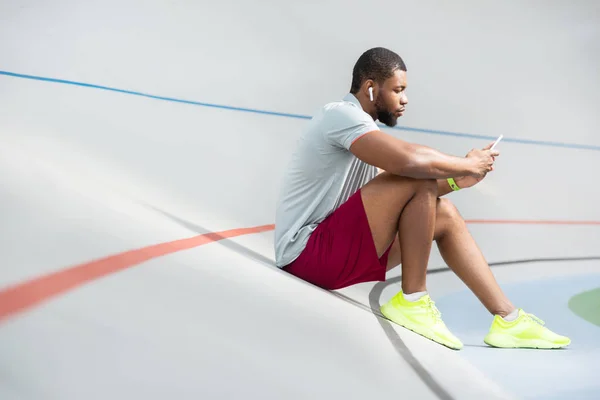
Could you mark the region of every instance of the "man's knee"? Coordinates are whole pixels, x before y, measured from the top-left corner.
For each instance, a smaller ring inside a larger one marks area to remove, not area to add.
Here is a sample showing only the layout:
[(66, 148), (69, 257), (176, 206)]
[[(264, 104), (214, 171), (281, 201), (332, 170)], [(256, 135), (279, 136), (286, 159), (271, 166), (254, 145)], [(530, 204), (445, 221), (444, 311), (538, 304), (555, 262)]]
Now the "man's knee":
[(437, 201), (437, 209), (436, 218), (442, 218), (450, 220), (462, 221), (462, 217), (459, 212), (455, 205), (449, 199), (445, 198), (439, 198)]
[(437, 196), (438, 191), (438, 187), (437, 180), (435, 179), (418, 179), (420, 180), (416, 180), (415, 184), (417, 185), (417, 191), (424, 191), (435, 194)]

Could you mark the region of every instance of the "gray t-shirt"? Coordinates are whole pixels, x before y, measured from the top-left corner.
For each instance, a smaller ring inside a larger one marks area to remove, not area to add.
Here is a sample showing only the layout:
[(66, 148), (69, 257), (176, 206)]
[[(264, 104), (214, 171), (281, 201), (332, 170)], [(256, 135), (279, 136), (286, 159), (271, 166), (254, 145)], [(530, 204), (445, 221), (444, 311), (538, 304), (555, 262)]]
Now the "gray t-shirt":
[(352, 154), (349, 149), (354, 141), (368, 132), (379, 130), (372, 117), (364, 111), (356, 97), (349, 92), (342, 100), (327, 104), (318, 111), (299, 140), (297, 147), (285, 172), (276, 211), (275, 232), (275, 247), (276, 265), (281, 268), (295, 260), (304, 249), (310, 235), (321, 222), (347, 200), (354, 193), (377, 175), (377, 168), (365, 163)]

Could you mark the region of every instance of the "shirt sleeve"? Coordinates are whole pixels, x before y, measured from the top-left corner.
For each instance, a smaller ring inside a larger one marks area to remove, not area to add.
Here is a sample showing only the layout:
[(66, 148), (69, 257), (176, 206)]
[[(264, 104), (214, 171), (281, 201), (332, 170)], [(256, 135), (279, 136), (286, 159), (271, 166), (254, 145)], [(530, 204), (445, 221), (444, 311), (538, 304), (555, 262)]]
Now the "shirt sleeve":
[(373, 120), (371, 116), (358, 107), (353, 104), (345, 104), (329, 111), (328, 120), (324, 134), (325, 140), (330, 144), (337, 147), (342, 147), (348, 150), (354, 141), (371, 131), (379, 130), (379, 128)]

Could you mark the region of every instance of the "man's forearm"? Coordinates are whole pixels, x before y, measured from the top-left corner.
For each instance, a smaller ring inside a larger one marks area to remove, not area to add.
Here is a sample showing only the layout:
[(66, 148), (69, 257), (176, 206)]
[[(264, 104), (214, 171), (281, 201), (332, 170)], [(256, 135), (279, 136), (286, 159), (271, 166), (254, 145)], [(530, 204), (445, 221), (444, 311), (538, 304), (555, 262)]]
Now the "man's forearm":
[(473, 171), (473, 163), (468, 159), (464, 157), (458, 157), (449, 155), (428, 147), (419, 145), (414, 145), (414, 151), (410, 161), (404, 166), (402, 175), (420, 179), (444, 179), (450, 177), (468, 175)]
[(355, 156), (368, 164), (376, 166), (393, 174), (418, 179), (441, 179), (456, 176), (468, 176), (479, 173), (478, 158), (458, 157), (446, 154), (429, 147), (402, 141), (380, 131), (374, 131), (361, 137), (351, 145), (350, 150)]

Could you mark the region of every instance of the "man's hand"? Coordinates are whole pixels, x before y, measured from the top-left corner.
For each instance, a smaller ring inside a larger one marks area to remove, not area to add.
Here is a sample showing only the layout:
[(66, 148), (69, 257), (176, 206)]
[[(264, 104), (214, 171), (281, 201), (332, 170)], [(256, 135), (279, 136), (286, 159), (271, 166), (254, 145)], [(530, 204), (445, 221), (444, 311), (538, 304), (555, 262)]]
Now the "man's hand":
[(456, 184), (462, 189), (472, 187), (484, 179), (488, 172), (490, 172), (494, 170), (495, 157), (499, 156), (500, 153), (496, 150), (490, 150), (494, 143), (492, 142), (481, 150), (471, 150), (466, 157), (472, 157), (476, 159), (478, 172), (472, 175), (455, 178)]
[[(479, 173), (474, 173), (471, 175), (458, 177), (454, 178), (455, 182), (462, 190), (473, 186), (480, 182), (488, 173), (494, 170), (493, 164), (495, 160), (495, 157), (499, 155), (499, 152), (490, 150), (493, 143), (491, 143), (481, 150), (472, 150), (467, 156), (478, 160), (476, 165), (479, 165)], [(440, 197), (452, 192), (452, 190), (446, 180), (447, 179), (438, 179), (438, 195)], [(490, 158), (491, 156), (491, 165), (490, 163)]]
[(493, 142), (487, 146), (480, 150), (473, 149), (467, 154), (466, 158), (473, 160), (473, 170), (469, 177), (477, 178), (477, 182), (482, 180), (488, 172), (493, 171), (493, 166), (495, 159), (500, 153), (496, 150), (491, 150), (492, 145), (493, 147)]

